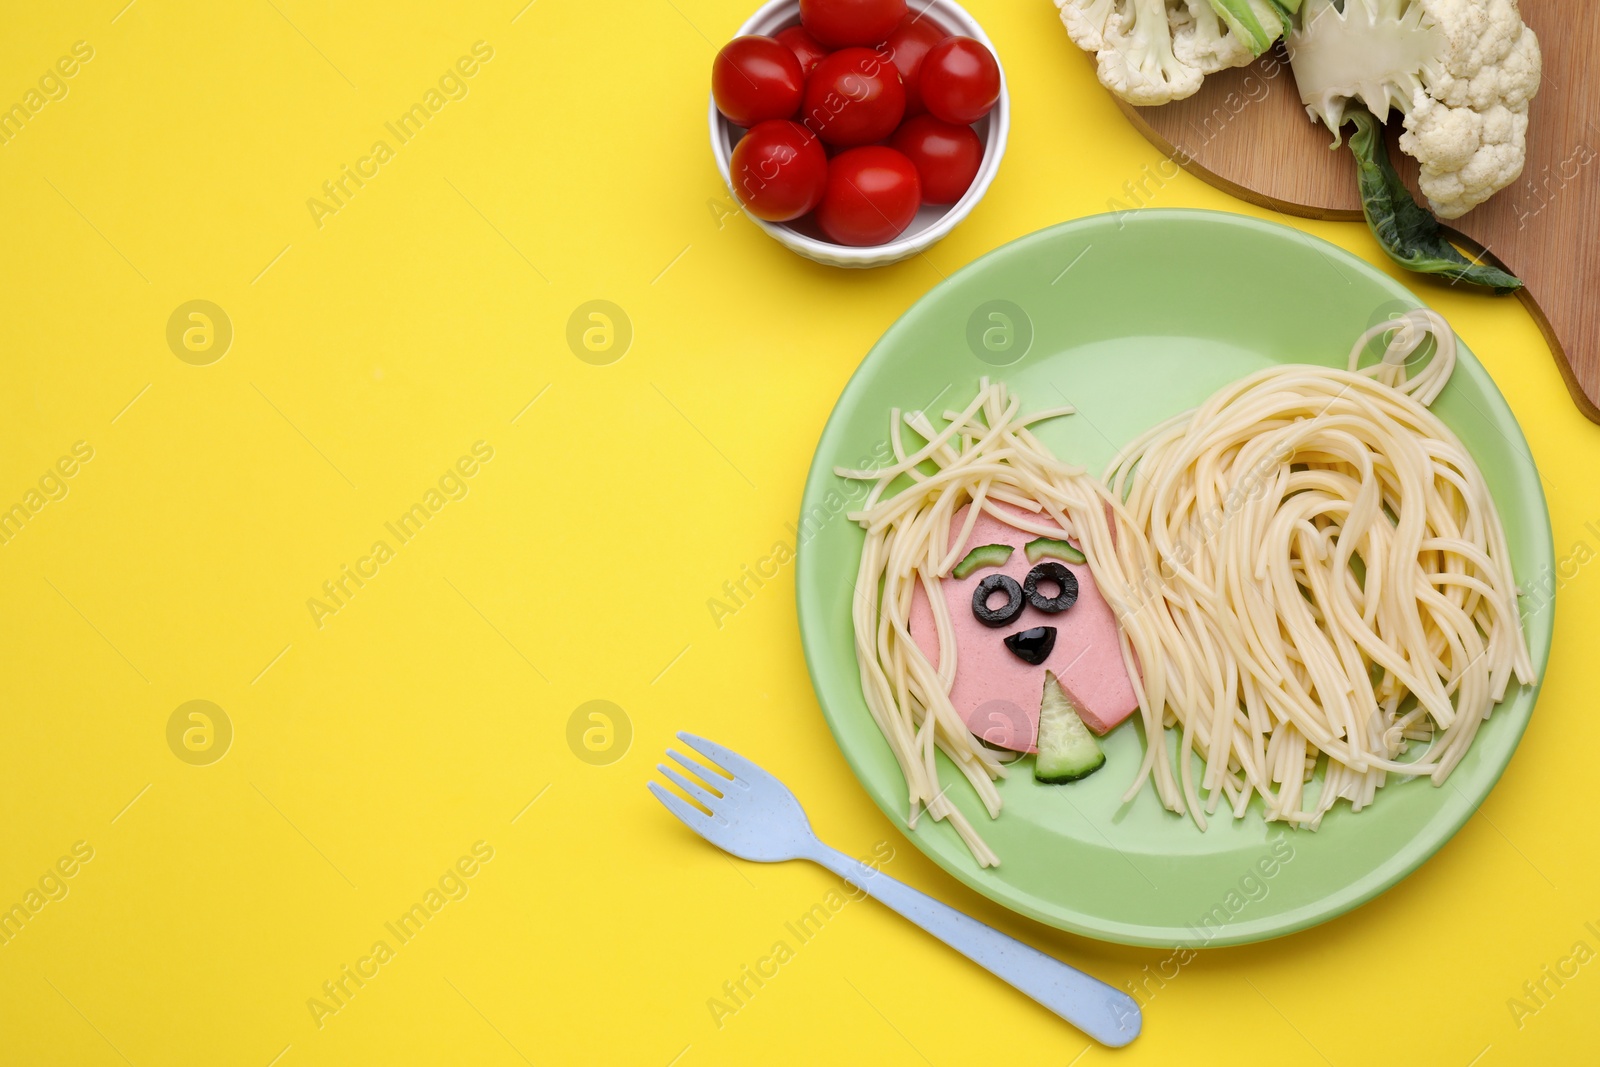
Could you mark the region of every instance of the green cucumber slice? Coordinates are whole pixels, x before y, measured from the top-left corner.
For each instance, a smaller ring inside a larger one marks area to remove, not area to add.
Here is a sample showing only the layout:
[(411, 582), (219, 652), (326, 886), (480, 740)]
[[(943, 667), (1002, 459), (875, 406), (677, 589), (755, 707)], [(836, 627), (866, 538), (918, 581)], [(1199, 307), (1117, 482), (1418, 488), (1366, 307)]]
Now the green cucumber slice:
[(1040, 537), (1025, 544), (1025, 553), (1030, 563), (1037, 563), (1040, 558), (1050, 557), (1077, 564), (1087, 564), (1086, 558), (1080, 550), (1066, 541)]
[(1014, 550), (1012, 546), (996, 544), (989, 544), (972, 549), (953, 569), (952, 574), (957, 579), (963, 579), (980, 568), (1001, 566), (1005, 564)]
[(1034, 777), (1037, 781), (1053, 784), (1072, 782), (1088, 776), (1105, 764), (1105, 757), (1094, 735), (1084, 724), (1054, 674), (1047, 671), (1042, 695)]

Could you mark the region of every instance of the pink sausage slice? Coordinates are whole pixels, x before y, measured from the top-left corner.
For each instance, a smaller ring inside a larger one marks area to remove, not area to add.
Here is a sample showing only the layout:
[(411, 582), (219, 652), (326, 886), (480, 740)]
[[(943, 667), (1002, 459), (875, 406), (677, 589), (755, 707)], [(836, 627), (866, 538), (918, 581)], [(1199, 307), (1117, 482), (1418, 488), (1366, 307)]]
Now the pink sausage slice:
[[(939, 584), (949, 609), (957, 652), (957, 668), (950, 696), (954, 707), (975, 734), (996, 745), (1018, 751), (1033, 752), (1046, 669), (1054, 672), (1090, 730), (1102, 735), (1126, 719), (1138, 705), (1121, 656), (1116, 617), (1100, 593), (1088, 565), (1065, 564), (1080, 584), (1077, 603), (1065, 612), (1049, 614), (1025, 604), (1020, 615), (1006, 626), (991, 628), (975, 619), (970, 605), (974, 589), (985, 576), (1001, 571), (1022, 585), (1031, 567), (1023, 547), (1037, 536), (998, 520), (986, 511), (978, 517), (965, 550), (988, 544), (1012, 545), (1015, 549), (1004, 567), (979, 569), (963, 580), (948, 576)], [(1056, 626), (1058, 639), (1046, 661), (1036, 665), (1027, 664), (1004, 646), (1004, 637), (1037, 626)], [(936, 667), (940, 659), (932, 609), (920, 586), (914, 592), (909, 621), (913, 640)], [(970, 508), (962, 508), (951, 520), (952, 547)], [(1019, 515), (1027, 514), (997, 503), (995, 509)]]

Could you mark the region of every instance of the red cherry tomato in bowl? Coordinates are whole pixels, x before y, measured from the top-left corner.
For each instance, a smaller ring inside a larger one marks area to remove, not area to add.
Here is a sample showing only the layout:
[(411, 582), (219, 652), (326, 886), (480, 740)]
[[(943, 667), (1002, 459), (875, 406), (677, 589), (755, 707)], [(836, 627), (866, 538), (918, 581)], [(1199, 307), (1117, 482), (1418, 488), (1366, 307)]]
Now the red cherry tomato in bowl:
[(945, 121), (964, 125), (976, 122), (992, 109), (1000, 96), (1000, 70), (994, 57), (982, 43), (970, 37), (952, 36), (934, 45), (923, 59), (919, 76), (920, 97), (928, 112)]
[(891, 146), (906, 155), (916, 167), (921, 184), (923, 202), (939, 205), (956, 203), (967, 190), (981, 167), (984, 151), (983, 143), (970, 126), (948, 123), (931, 115), (920, 115), (907, 120), (893, 136)]
[(838, 245), (867, 246), (887, 243), (902, 234), (915, 217), (921, 201), (920, 183), (915, 166), (903, 153), (884, 146), (868, 145), (847, 150), (828, 162), (826, 188), (821, 202), (816, 209), (816, 220), (826, 236)]
[(872, 46), (884, 42), (907, 13), (906, 0), (800, 0), (801, 23), (819, 41), (827, 47)]
[(819, 62), (806, 81), (803, 99), (802, 120), (827, 144), (849, 147), (866, 144), (887, 138), (898, 126), (904, 114), (905, 94), (896, 67), (870, 48), (853, 47), (834, 52)]
[(906, 96), (906, 116), (921, 114), (925, 109), (921, 100), (918, 84), (921, 66), (926, 55), (933, 46), (948, 36), (947, 32), (934, 24), (931, 19), (908, 15), (890, 35), (885, 44), (878, 49), (879, 54), (887, 56), (900, 73)]
[(820, 143), (812, 133), (799, 123), (781, 119), (764, 121), (750, 129), (734, 148), (730, 163), (730, 175), (736, 196), (751, 214), (768, 221), (781, 222), (795, 219), (817, 207), (825, 191), (829, 161)]
[(766, 120), (791, 118), (800, 107), (805, 80), (799, 60), (788, 47), (771, 37), (751, 35), (733, 39), (719, 51), (713, 63), (712, 90), (718, 109), (731, 123), (748, 128)]
[(816, 65), (829, 54), (829, 50), (819, 42), (802, 26), (796, 25), (779, 32), (775, 38), (793, 52), (800, 64), (803, 75), (809, 77)]

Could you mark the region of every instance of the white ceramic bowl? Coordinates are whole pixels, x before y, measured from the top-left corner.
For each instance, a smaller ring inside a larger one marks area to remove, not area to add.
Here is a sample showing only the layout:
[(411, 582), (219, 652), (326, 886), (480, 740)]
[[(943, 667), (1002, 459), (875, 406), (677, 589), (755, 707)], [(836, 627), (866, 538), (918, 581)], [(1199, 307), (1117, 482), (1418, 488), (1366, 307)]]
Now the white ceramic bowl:
[[(907, 229), (891, 243), (862, 247), (839, 245), (826, 239), (809, 216), (787, 223), (772, 223), (750, 216), (750, 220), (791, 251), (821, 263), (841, 267), (862, 268), (886, 265), (917, 255), (944, 237), (970, 213), (991, 184), (1004, 153), (1009, 129), (1009, 95), (1002, 64), (1000, 97), (994, 109), (973, 127), (984, 142), (984, 155), (979, 171), (963, 197), (954, 205), (923, 205)], [(952, 34), (969, 36), (983, 43), (999, 60), (998, 52), (977, 22), (953, 0), (910, 0), (908, 7)], [(736, 36), (755, 34), (771, 36), (799, 22), (799, 0), (770, 0), (739, 28)], [(718, 168), (731, 193), (730, 162), (733, 147), (745, 131), (726, 120), (718, 111), (713, 98), (709, 108), (710, 139)]]

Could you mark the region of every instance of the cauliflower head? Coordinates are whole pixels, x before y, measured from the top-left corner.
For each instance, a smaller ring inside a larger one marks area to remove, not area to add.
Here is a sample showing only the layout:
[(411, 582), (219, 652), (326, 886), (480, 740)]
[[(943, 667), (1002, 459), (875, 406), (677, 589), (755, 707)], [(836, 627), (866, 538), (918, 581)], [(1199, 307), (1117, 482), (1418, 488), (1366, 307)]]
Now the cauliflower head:
[[(1209, 73), (1249, 64), (1255, 54), (1249, 44), (1219, 15), (1210, 0), (1054, 0), (1070, 37), (1080, 48), (1096, 54), (1098, 78), (1105, 87), (1128, 102), (1145, 107), (1193, 96)], [(1248, 9), (1265, 29), (1269, 40), (1287, 29), (1276, 8), (1266, 0), (1247, 0)]]
[(1456, 219), (1520, 177), (1525, 162), (1529, 104), (1540, 86), (1542, 59), (1536, 35), (1523, 23), (1517, 0), (1343, 0), (1343, 11), (1331, 0), (1305, 0), (1299, 25), (1288, 37), (1292, 68), (1308, 113), (1339, 135), (1349, 102), (1358, 101), (1382, 121), (1392, 107), (1403, 115), (1404, 130), (1398, 146), (1420, 163), (1420, 187), (1438, 218)]

